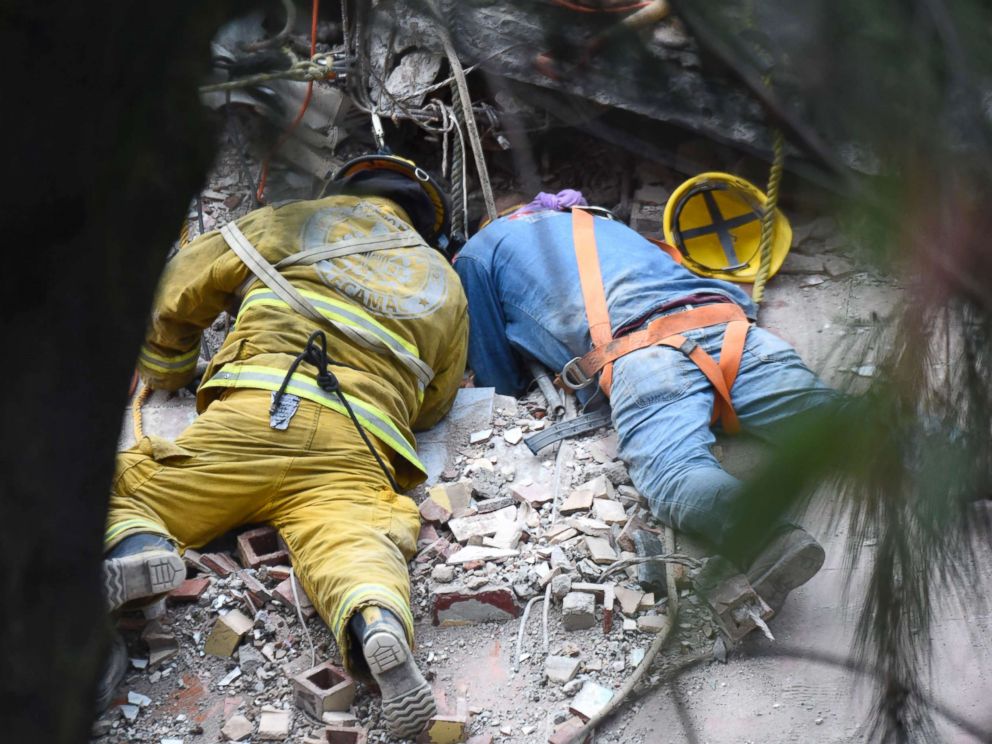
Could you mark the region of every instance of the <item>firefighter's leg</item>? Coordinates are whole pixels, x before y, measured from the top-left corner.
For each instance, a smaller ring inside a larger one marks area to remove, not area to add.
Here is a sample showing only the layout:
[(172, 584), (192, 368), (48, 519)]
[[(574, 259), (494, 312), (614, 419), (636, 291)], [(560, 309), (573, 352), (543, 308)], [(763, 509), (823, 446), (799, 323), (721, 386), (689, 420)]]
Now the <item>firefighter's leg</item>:
[[(414, 555), (420, 526), (419, 513), (411, 498), (394, 493), (348, 417), (324, 409), (309, 456), (299, 460), (279, 491), (272, 521), (288, 545), (299, 580), (334, 635), (348, 668), (359, 675), (372, 674), (383, 693), (383, 711), (392, 735), (405, 738), (417, 735), (435, 709), (432, 692), (417, 668), (412, 655), (413, 629), (407, 561)], [(392, 455), (373, 438), (386, 463)]]

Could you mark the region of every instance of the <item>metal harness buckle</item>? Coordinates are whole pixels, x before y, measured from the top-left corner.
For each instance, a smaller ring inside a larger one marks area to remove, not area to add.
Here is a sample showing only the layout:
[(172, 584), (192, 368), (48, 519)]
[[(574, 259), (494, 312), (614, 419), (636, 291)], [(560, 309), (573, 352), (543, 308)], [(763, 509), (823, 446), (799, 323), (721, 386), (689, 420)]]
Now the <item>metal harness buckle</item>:
[(586, 376), (578, 365), (583, 357), (575, 357), (565, 364), (560, 373), (560, 379), (564, 387), (573, 392), (587, 387), (594, 383), (594, 378)]

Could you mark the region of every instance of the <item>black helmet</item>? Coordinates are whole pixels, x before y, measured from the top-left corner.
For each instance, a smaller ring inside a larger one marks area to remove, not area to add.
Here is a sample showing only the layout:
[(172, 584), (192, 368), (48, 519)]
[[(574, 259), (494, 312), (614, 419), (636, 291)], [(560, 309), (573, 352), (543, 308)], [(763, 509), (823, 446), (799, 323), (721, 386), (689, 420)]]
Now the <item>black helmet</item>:
[(450, 227), (450, 203), (447, 195), (431, 175), (411, 161), (398, 156), (373, 154), (357, 157), (345, 163), (334, 175), (325, 194), (335, 193), (364, 196), (382, 196), (398, 203), (409, 215), (415, 228), (428, 244), (437, 247), (439, 243), (444, 243)]

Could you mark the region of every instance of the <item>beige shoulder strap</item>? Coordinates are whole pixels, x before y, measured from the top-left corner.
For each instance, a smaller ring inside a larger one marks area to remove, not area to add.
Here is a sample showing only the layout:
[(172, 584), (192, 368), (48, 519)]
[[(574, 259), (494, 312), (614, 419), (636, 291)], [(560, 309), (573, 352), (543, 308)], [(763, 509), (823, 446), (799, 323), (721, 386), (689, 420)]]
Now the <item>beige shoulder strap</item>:
[(309, 318), (320, 325), (333, 327), (361, 346), (382, 353), (391, 353), (406, 367), (414, 373), (423, 388), (429, 385), (434, 376), (433, 370), (415, 355), (393, 348), (373, 333), (363, 328), (337, 321), (322, 314), (284, 277), (257, 250), (234, 223), (229, 223), (219, 230), (228, 245), (256, 277), (294, 310)]

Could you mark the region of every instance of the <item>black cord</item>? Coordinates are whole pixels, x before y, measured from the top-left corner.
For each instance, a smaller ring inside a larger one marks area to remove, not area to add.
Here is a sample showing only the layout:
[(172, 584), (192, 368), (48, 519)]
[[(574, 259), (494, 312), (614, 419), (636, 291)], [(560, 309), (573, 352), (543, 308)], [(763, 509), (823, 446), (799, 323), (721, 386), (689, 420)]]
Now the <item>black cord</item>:
[(339, 382), (335, 374), (328, 368), (329, 364), (338, 364), (329, 359), (326, 349), (327, 344), (325, 332), (318, 330), (311, 334), (303, 351), (295, 358), (274, 397), (270, 411), (270, 416), (276, 412), (294, 373), (303, 361), (317, 367), (317, 384), (322, 390), (336, 395), (344, 407), (365, 444), (387, 479), (394, 492), (400, 493), (399, 486), (370, 440), (347, 399), (341, 391)]

